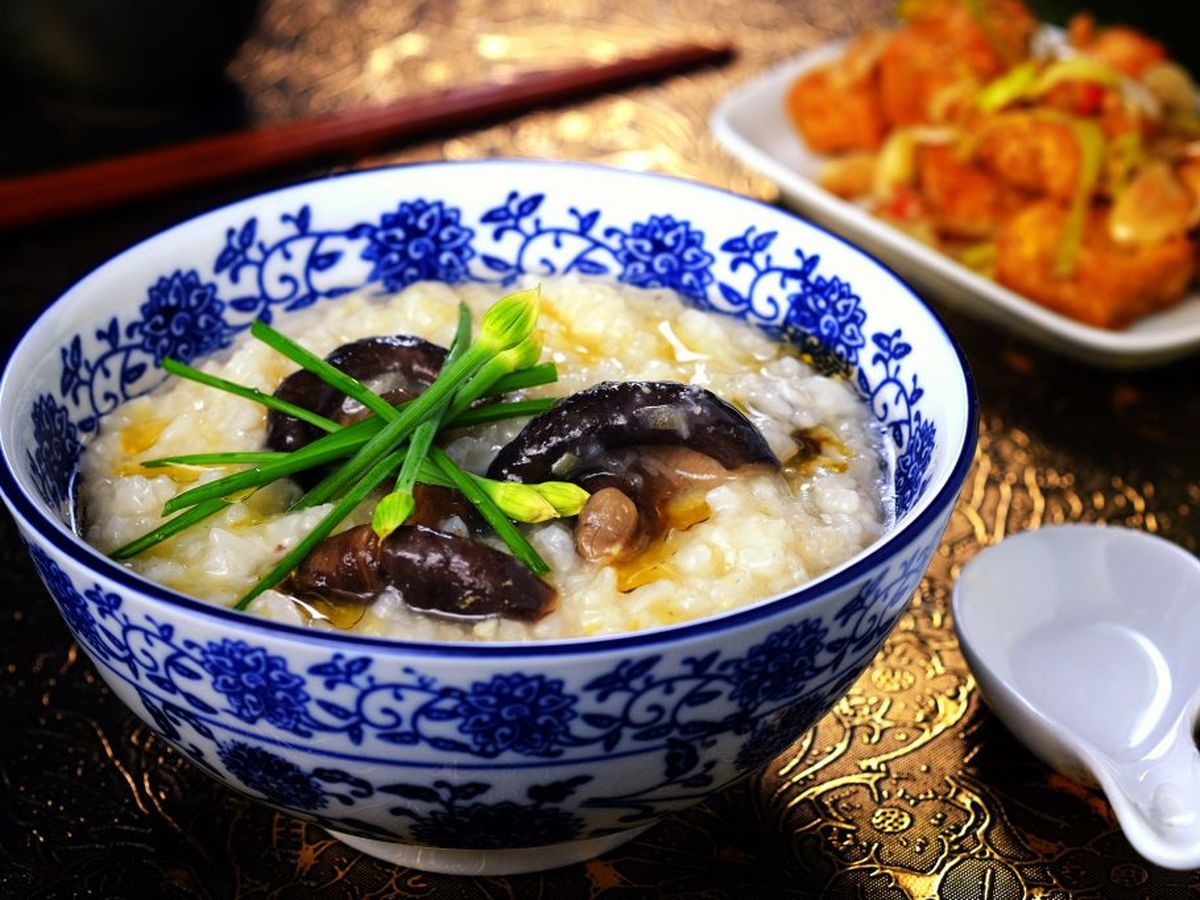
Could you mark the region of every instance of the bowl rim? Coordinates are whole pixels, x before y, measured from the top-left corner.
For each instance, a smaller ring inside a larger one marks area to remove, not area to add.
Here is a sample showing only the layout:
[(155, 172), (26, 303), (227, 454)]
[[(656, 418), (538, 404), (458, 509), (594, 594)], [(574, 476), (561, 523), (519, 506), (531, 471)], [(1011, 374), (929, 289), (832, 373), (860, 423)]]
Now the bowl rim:
[(347, 647), (398, 654), (443, 657), (517, 657), (581, 655), (677, 644), (696, 637), (731, 630), (811, 603), (851, 583), (912, 544), (946, 508), (954, 503), (974, 456), (978, 435), (978, 399), (973, 375), (964, 353), (935, 309), (889, 266), (855, 243), (787, 209), (721, 187), (670, 174), (623, 169), (589, 162), (530, 158), (416, 161), (338, 172), (294, 182), (243, 197), (202, 212), (134, 242), (77, 279), (37, 315), (14, 345), (0, 377), (0, 396), (9, 390), (14, 377), (14, 362), (38, 325), (81, 286), (120, 258), (149, 243), (242, 204), (337, 179), (371, 177), (395, 171), (426, 168), (523, 166), (584, 169), (639, 179), (661, 180), (693, 189), (716, 193), (791, 219), (830, 238), (873, 263), (929, 315), (959, 363), (967, 409), (962, 444), (943, 484), (908, 523), (880, 537), (858, 558), (791, 591), (770, 596), (743, 607), (678, 624), (610, 635), (525, 641), (420, 641), (309, 629), (224, 607), (169, 589), (107, 558), (78, 538), (70, 541), (58, 526), (22, 488), (6, 454), (0, 451), (0, 494), (38, 536), (85, 569), (144, 597), (225, 624), (235, 623), (242, 629), (330, 648)]

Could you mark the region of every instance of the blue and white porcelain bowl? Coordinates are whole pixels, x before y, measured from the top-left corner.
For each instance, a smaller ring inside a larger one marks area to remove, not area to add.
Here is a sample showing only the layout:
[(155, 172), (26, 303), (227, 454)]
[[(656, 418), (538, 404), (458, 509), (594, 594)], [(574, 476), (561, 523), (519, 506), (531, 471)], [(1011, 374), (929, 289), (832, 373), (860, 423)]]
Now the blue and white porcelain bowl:
[[(668, 813), (702, 800), (781, 752), (846, 692), (878, 649), (918, 585), (950, 515), (976, 445), (976, 398), (963, 359), (939, 320), (892, 272), (843, 240), (770, 206), (695, 183), (582, 165), (525, 161), (487, 161), (389, 168), (328, 178), (245, 200), (174, 227), (120, 254), (74, 286), (38, 319), (10, 358), (0, 390), (0, 487), (49, 591), (73, 633), (113, 691), (179, 752), (238, 791), (320, 824), (350, 844), (382, 858), (433, 870), (500, 874), (547, 868), (590, 857), (620, 844)], [(853, 366), (852, 378), (894, 445), (897, 522), (879, 542), (825, 576), (792, 592), (717, 617), (621, 636), (530, 644), (416, 643), (304, 630), (215, 607), (144, 580), (85, 545), (72, 528), (71, 479), (87, 439), (118, 403), (159, 383), (164, 355), (188, 360), (225, 347), (258, 316), (280, 318), (367, 285), (391, 292), (418, 280), (508, 282), (525, 272), (584, 275), (677, 290), (698, 305), (742, 318)]]

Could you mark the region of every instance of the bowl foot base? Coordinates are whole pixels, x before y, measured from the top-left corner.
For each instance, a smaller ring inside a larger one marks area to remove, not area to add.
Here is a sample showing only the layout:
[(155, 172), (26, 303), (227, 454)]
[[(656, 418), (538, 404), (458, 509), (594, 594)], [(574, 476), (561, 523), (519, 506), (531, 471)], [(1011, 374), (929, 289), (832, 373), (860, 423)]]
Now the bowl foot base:
[(330, 831), (331, 835), (351, 847), (385, 862), (431, 872), (447, 874), (498, 876), (540, 871), (580, 862), (602, 854), (636, 837), (650, 826), (643, 826), (603, 837), (518, 849), (484, 850), (449, 849), (410, 845), (366, 838)]

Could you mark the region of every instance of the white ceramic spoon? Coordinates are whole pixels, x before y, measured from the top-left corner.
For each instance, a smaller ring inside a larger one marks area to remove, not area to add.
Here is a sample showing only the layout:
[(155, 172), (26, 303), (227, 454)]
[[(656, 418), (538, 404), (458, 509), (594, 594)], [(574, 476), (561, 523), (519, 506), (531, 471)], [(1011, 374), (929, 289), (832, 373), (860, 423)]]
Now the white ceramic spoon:
[(1193, 733), (1200, 708), (1200, 560), (1166, 540), (1123, 528), (1069, 525), (1022, 533), (984, 550), (965, 567), (953, 591), (955, 626), (965, 654), (993, 711), (1035, 754), (1070, 778), (1101, 786), (1133, 848), (1152, 862), (1175, 869), (1200, 868), (1200, 759)]

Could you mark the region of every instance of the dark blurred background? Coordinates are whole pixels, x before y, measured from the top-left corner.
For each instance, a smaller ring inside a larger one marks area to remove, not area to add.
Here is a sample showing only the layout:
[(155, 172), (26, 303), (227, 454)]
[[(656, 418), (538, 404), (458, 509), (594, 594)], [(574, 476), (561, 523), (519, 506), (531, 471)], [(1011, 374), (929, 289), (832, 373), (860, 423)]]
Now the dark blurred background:
[(247, 0), (0, 0), (0, 75), (8, 89), (0, 100), (6, 137), (0, 145), (0, 170), (9, 173), (98, 157), (130, 149), (238, 127), (245, 119), (241, 93), (224, 75), (225, 68), (256, 23), (260, 3)]
[[(260, 26), (264, 9), (282, 5), (261, 0), (0, 0), (0, 74), (7, 88), (0, 97), (0, 115), (7, 124), (0, 132), (0, 176), (87, 160), (240, 127), (250, 122), (242, 86), (226, 71), (246, 38)], [(1200, 3), (1156, 0), (1132, 4), (1125, 0), (1095, 0), (1083, 7), (1074, 0), (1039, 0), (1031, 5), (1045, 19), (1062, 24), (1081, 8), (1091, 9), (1100, 21), (1135, 24), (1168, 45), (1173, 56), (1200, 72)], [(414, 21), (434, 13), (438, 18), (471, 13), (455, 0), (438, 0), (436, 14), (427, 0), (408, 0), (397, 5), (411, 7), (397, 18)], [(359, 0), (324, 0), (320, 16), (338, 24), (354, 19)], [(643, 0), (648, 16), (660, 4)], [(794, 4), (802, 18), (808, 2)], [(506, 12), (519, 11), (520, 4), (509, 3)]]

